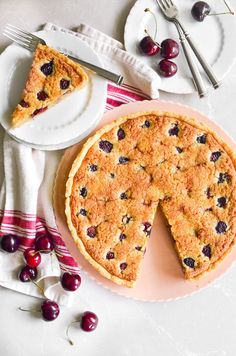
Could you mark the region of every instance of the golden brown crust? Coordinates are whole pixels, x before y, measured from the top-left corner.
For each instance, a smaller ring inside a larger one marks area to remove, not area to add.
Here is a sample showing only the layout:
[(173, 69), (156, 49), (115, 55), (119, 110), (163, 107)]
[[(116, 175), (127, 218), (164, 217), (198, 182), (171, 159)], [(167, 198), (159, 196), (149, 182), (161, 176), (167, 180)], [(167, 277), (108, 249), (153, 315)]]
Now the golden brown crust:
[[(15, 128), (34, 117), (38, 113), (42, 110), (42, 112), (54, 104), (66, 94), (68, 94), (76, 89), (82, 88), (86, 83), (88, 79), (87, 75), (80, 65), (74, 62), (59, 52), (47, 46), (39, 44), (36, 50), (28, 78), (22, 96), (22, 100), (17, 106), (12, 116), (12, 127)], [(43, 67), (51, 74), (47, 75), (41, 69), (43, 65), (50, 66), (47, 68)], [(64, 80), (64, 87), (60, 85), (61, 80)]]
[[(138, 275), (138, 271), (142, 256), (133, 256), (129, 249), (125, 251), (133, 257), (129, 261), (134, 269), (126, 275), (119, 273), (116, 266), (111, 266), (104, 262), (104, 252), (100, 251), (101, 255), (96, 255), (96, 248), (89, 246), (85, 236), (81, 237), (79, 232), (84, 221), (78, 220), (72, 211), (77, 204), (81, 205), (80, 199), (76, 197), (74, 186), (78, 186), (79, 178), (86, 176), (84, 165), (92, 157), (103, 160), (102, 165), (111, 163), (107, 157), (101, 156), (94, 146), (102, 136), (114, 139), (114, 129), (120, 127), (132, 132), (132, 142), (136, 141), (138, 133), (136, 126), (147, 118), (152, 122), (154, 133), (140, 139), (138, 149), (134, 155), (129, 151), (132, 161), (143, 159), (145, 151), (148, 177), (152, 177), (153, 183), (146, 182), (144, 176), (140, 186), (140, 190), (146, 190), (145, 194), (145, 213), (140, 206), (128, 206), (141, 220), (146, 216), (151, 224), (159, 201), (170, 225), (180, 259), (183, 266), (186, 278), (198, 278), (211, 269), (227, 254), (235, 241), (235, 203), (236, 197), (234, 192), (236, 161), (234, 152), (209, 128), (193, 119), (172, 113), (153, 112), (138, 113), (120, 118), (98, 131), (95, 135), (88, 139), (72, 165), (66, 187), (66, 213), (68, 225), (73, 237), (77, 244), (80, 251), (101, 274), (119, 284), (125, 285), (130, 287), (134, 285)], [(103, 204), (97, 199), (88, 197), (86, 201), (89, 209), (97, 211), (97, 218), (93, 214), (91, 223), (102, 224), (104, 217), (100, 212), (107, 208), (108, 203)], [(177, 123), (181, 132), (181, 137), (165, 137), (168, 128)], [(214, 229), (216, 223), (223, 220), (227, 221), (227, 232), (217, 235)], [(222, 172), (230, 174), (230, 182), (217, 185), (216, 175)], [(135, 243), (142, 237), (142, 251), (143, 253), (148, 239), (133, 227), (131, 232), (135, 232)], [(122, 204), (118, 202), (112, 205), (111, 201), (114, 197), (114, 192), (109, 194), (109, 208), (119, 215), (118, 206)], [(217, 206), (216, 196), (227, 196), (227, 207), (221, 208)], [(205, 197), (203, 190), (204, 184), (211, 184), (211, 190), (215, 197)], [(184, 265), (183, 260), (189, 257), (193, 258), (198, 267), (191, 268)], [(180, 158), (182, 153), (177, 156), (173, 152), (173, 147), (178, 144), (182, 146), (185, 158)], [(207, 135), (207, 143), (203, 144), (195, 142), (197, 133)], [(212, 162), (209, 154), (217, 150), (222, 155), (221, 159)], [(122, 251), (114, 244), (113, 249), (118, 257), (118, 262), (122, 261)], [(158, 167), (148, 163), (156, 157), (160, 157)], [(149, 142), (155, 138), (160, 134), (158, 145), (151, 146)], [(130, 143), (129, 141), (118, 147), (127, 152)], [(112, 190), (116, 191), (123, 181), (119, 181), (119, 185)], [(206, 256), (200, 252), (206, 247)], [(113, 228), (115, 232), (117, 222), (114, 221)], [(93, 187), (90, 178), (86, 181)], [(202, 179), (197, 179), (198, 175), (202, 175)], [(100, 194), (102, 187), (96, 191)], [(208, 244), (212, 246), (209, 253)], [(131, 175), (131, 179), (133, 179), (131, 166)], [(108, 183), (106, 189), (110, 188)], [(106, 226), (104, 232), (108, 231)], [(133, 263), (134, 259), (138, 260)]]

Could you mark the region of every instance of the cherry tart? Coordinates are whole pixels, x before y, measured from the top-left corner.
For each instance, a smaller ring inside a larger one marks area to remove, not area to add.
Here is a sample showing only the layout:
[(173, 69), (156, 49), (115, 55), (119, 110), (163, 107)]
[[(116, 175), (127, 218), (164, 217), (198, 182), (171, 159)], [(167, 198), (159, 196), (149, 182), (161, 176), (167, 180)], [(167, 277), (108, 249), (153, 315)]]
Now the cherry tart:
[(73, 163), (66, 186), (66, 215), (69, 228), (78, 248), (91, 264), (104, 276), (119, 284), (133, 288), (138, 277), (141, 264), (150, 238), (154, 217), (158, 206), (160, 206), (169, 224), (173, 238), (174, 246), (178, 255), (186, 279), (198, 278), (211, 269), (228, 253), (235, 242), (236, 222), (235, 208), (236, 204), (236, 160), (233, 152), (212, 130), (192, 119), (174, 113), (146, 112), (123, 117), (102, 128), (86, 142)]

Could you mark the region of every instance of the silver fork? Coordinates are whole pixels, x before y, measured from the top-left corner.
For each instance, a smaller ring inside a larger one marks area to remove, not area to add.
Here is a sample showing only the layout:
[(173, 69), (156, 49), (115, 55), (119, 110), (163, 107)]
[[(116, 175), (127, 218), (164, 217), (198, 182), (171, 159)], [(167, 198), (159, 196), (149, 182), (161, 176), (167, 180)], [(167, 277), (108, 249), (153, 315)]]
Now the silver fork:
[(200, 51), (195, 44), (189, 33), (187, 32), (181, 22), (179, 21), (178, 16), (178, 10), (176, 6), (174, 4), (172, 0), (156, 0), (156, 1), (160, 8), (165, 18), (169, 21), (174, 23), (177, 29), (180, 36), (180, 40), (182, 44), (184, 51), (184, 52), (186, 56), (186, 51), (188, 51), (188, 49), (185, 44), (184, 40), (186, 39), (207, 75), (214, 88), (217, 89), (220, 85), (219, 81), (213, 71), (212, 67), (208, 64), (206, 60)]
[[(46, 45), (46, 42), (41, 38), (29, 32), (23, 30), (10, 24), (7, 24), (4, 30), (3, 35), (7, 37), (22, 47), (34, 53), (38, 44)], [(112, 72), (104, 69), (100, 67), (87, 62), (75, 57), (65, 54), (69, 58), (74, 61), (91, 70), (100, 76), (113, 82), (119, 85), (121, 85), (123, 81), (123, 77)]]

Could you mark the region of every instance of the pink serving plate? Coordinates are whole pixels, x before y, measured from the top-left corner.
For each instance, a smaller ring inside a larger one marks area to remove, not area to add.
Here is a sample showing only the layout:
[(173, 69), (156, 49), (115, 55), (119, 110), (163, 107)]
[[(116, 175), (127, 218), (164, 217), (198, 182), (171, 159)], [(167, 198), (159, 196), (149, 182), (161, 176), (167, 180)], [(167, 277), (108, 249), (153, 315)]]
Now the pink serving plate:
[[(164, 301), (171, 300), (190, 295), (202, 289), (223, 275), (229, 268), (236, 259), (236, 248), (218, 265), (216, 269), (210, 272), (199, 281), (188, 281), (184, 279), (182, 271), (172, 243), (172, 238), (165, 224), (165, 220), (160, 211), (158, 209), (155, 219), (150, 239), (144, 259), (142, 263), (140, 275), (135, 288), (131, 289), (117, 285), (100, 275), (87, 261), (79, 252), (73, 240), (67, 227), (64, 211), (65, 197), (64, 199), (65, 185), (69, 171), (73, 161), (81, 147), (81, 143), (66, 150), (59, 167), (55, 183), (54, 196), (54, 209), (58, 228), (70, 252), (85, 272), (96, 281), (112, 291), (123, 296), (145, 301)], [(172, 102), (158, 101), (153, 101), (155, 100), (126, 104), (105, 113), (97, 129), (119, 117), (133, 113), (156, 110), (174, 112), (193, 117), (206, 124), (212, 129), (216, 131), (220, 137), (225, 140), (232, 149), (236, 151), (236, 143), (214, 122), (202, 114), (189, 107), (177, 104)]]

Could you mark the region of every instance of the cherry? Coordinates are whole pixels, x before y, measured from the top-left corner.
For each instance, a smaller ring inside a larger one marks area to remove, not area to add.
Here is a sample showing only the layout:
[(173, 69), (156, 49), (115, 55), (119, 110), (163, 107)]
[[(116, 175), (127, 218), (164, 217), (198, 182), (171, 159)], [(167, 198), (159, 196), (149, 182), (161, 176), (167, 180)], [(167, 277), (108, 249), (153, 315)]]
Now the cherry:
[(164, 59), (160, 61), (158, 68), (158, 70), (161, 76), (166, 77), (171, 77), (175, 75), (178, 69), (177, 65), (173, 62), (167, 59)]
[(157, 23), (155, 14), (148, 8), (147, 8), (143, 10), (145, 11), (144, 12), (151, 14), (155, 22), (155, 32), (153, 37), (151, 36), (150, 35), (146, 29), (145, 30), (146, 36), (140, 41), (139, 46), (142, 53), (148, 56), (152, 56), (156, 54), (160, 51), (160, 45), (156, 42), (157, 28)]
[(49, 108), (47, 107), (48, 106), (37, 109), (33, 112), (32, 117), (33, 117), (37, 115), (44, 112)]
[(192, 8), (191, 13), (193, 17), (196, 21), (200, 22), (204, 21), (205, 17), (208, 16), (211, 11), (211, 8), (208, 3), (207, 3), (203, 1), (199, 1), (195, 3)]
[(64, 78), (60, 80), (60, 88), (63, 90), (67, 89), (69, 87), (70, 83), (70, 81), (66, 79), (65, 80)]
[(29, 248), (24, 251), (24, 257), (27, 265), (31, 267), (36, 267), (40, 264), (41, 260), (41, 256), (39, 252), (32, 248)]
[(160, 53), (163, 58), (170, 59), (177, 57), (179, 54), (179, 44), (175, 41), (171, 39), (165, 39), (161, 44), (161, 51)]
[(158, 44), (148, 35), (141, 40), (139, 45), (142, 52), (148, 56), (152, 56), (156, 54), (160, 51), (160, 48)]
[(48, 300), (48, 299), (44, 301), (41, 306), (42, 316), (45, 321), (51, 321), (55, 320), (58, 316), (60, 312), (60, 311), (59, 307), (57, 303), (51, 300)]
[(35, 250), (40, 252), (43, 253), (50, 253), (54, 248), (53, 242), (51, 238), (46, 235), (43, 235), (36, 238), (35, 246)]
[(17, 236), (10, 234), (6, 235), (4, 235), (1, 240), (1, 248), (5, 251), (11, 253), (13, 253), (18, 250), (19, 246), (20, 246), (20, 242)]
[(40, 101), (44, 101), (48, 98), (48, 94), (43, 90), (37, 93), (37, 99)]
[(30, 310), (20, 307), (19, 310), (26, 312), (31, 312), (40, 313), (42, 314), (42, 318), (46, 321), (51, 321), (55, 320), (58, 316), (60, 312), (60, 309), (57, 303), (51, 300), (47, 299), (43, 301), (43, 302), (41, 305), (41, 309), (39, 310)]
[(96, 314), (92, 312), (88, 311), (84, 312), (79, 320), (72, 321), (68, 326), (66, 331), (66, 335), (68, 340), (71, 345), (74, 345), (74, 343), (70, 337), (69, 334), (70, 326), (71, 328), (72, 324), (80, 322), (80, 327), (81, 327), (83, 331), (88, 332), (94, 331), (96, 328), (98, 324), (98, 318)]
[(42, 65), (40, 69), (45, 76), (48, 76), (52, 74), (53, 70), (53, 65), (54, 67), (53, 60), (51, 60), (51, 61)]
[(35, 280), (37, 276), (37, 269), (35, 267), (31, 267), (27, 265), (20, 270), (19, 277), (20, 281), (24, 282), (28, 282), (32, 280)]
[(25, 108), (28, 108), (30, 106), (29, 103), (28, 103), (23, 99), (22, 99), (19, 104), (21, 106)]
[(81, 277), (77, 274), (72, 274), (68, 272), (66, 272), (62, 275), (61, 279), (61, 283), (63, 288), (68, 291), (76, 291), (79, 287), (81, 283)]
[(95, 330), (97, 326), (98, 322), (98, 318), (96, 314), (92, 312), (88, 311), (87, 311), (83, 313), (80, 324), (83, 331), (90, 332)]

